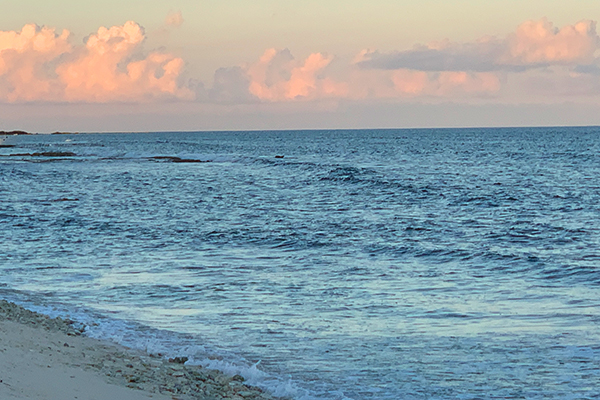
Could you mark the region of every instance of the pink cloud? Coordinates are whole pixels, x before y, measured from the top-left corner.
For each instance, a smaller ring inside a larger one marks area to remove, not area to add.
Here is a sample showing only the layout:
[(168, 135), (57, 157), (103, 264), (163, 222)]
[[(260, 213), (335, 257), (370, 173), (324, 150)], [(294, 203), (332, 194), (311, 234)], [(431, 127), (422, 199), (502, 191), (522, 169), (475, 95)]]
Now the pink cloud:
[(421, 95), (431, 84), (430, 79), (427, 73), (423, 71), (405, 70), (398, 70), (391, 74), (391, 79), (397, 92), (410, 95)]
[(344, 90), (344, 85), (337, 83), (330, 78), (321, 76), (322, 72), (331, 62), (334, 58), (315, 52), (302, 61), (295, 60), (288, 49), (283, 50), (267, 49), (258, 62), (246, 66), (244, 69), (249, 79), (249, 92), (260, 100), (278, 101), (319, 98), (324, 97), (334, 97)]
[(168, 54), (153, 52), (140, 60), (133, 60), (133, 55), (145, 38), (143, 29), (132, 20), (121, 26), (116, 26), (109, 29), (103, 27), (88, 38), (85, 48), (74, 60), (59, 65), (56, 70), (60, 80), (64, 83), (64, 96), (67, 101), (84, 101), (97, 102), (120, 101), (141, 101), (167, 97), (186, 99), (194, 98), (190, 90), (179, 86), (177, 81), (182, 71), (184, 63), (182, 59)]
[(430, 97), (457, 97), (468, 95), (490, 95), (499, 92), (501, 85), (499, 77), (494, 73), (484, 73), (460, 71), (454, 71), (430, 72), (410, 70), (391, 71), (390, 78), (393, 83), (394, 92), (385, 97), (421, 97), (425, 96)]
[(52, 70), (53, 62), (60, 56), (71, 51), (71, 47), (69, 43), (69, 33), (66, 29), (59, 35), (51, 28), (41, 28), (33, 24), (24, 26), (20, 32), (10, 31), (0, 31), (0, 99), (11, 102), (19, 101), (54, 100), (59, 89), (52, 77)]
[(181, 11), (176, 11), (178, 12), (172, 12), (168, 14), (165, 20), (165, 24), (168, 26), (175, 27), (180, 27), (184, 22), (184, 20)]
[(553, 24), (545, 18), (538, 21), (528, 21), (519, 26), (516, 32), (507, 38), (507, 53), (504, 60), (509, 63), (530, 64), (541, 64), (588, 63), (593, 61), (595, 52), (600, 44), (600, 40), (596, 32), (596, 22), (588, 20), (581, 21), (573, 25), (566, 26), (561, 29), (554, 28)]
[(490, 94), (498, 92), (501, 86), (500, 80), (496, 74), (492, 73), (473, 73), (462, 71), (444, 71), (439, 74), (436, 81), (437, 87), (437, 93), (441, 95), (451, 95), (457, 92), (469, 94)]
[(144, 55), (141, 46), (145, 38), (144, 29), (131, 20), (122, 26), (102, 27), (95, 33), (89, 36), (84, 46), (74, 47), (69, 43), (69, 32), (65, 30), (59, 35), (51, 28), (40, 28), (34, 25), (26, 25), (21, 32), (0, 32), (0, 101), (13, 102), (48, 101), (116, 102), (128, 101), (135, 102), (174, 98), (179, 99), (193, 99), (193, 93), (178, 83), (185, 63), (182, 59), (166, 53), (154, 52)]
[(20, 32), (10, 31), (0, 31), (0, 52), (11, 50), (22, 53), (28, 51), (34, 51), (38, 53), (55, 56), (71, 49), (67, 41), (69, 34), (68, 30), (64, 30), (61, 35), (57, 35), (54, 29), (43, 27), (41, 28), (34, 24), (28, 24), (24, 26)]

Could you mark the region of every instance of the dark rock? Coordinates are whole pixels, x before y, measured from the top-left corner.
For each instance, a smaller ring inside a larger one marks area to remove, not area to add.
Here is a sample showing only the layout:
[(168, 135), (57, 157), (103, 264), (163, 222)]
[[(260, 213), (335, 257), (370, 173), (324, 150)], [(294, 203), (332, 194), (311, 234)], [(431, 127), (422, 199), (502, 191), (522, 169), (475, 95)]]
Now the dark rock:
[(85, 329), (84, 325), (75, 327), (73, 321), (67, 320), (66, 321), (59, 317), (53, 318), (25, 309), (13, 303), (4, 300), (0, 300), (0, 320), (5, 319), (33, 326), (41, 326), (48, 330), (60, 331), (70, 336), (80, 336)]
[(27, 156), (36, 157), (67, 157), (76, 156), (76, 154), (71, 152), (60, 152), (56, 151), (58, 152), (44, 152), (26, 153), (10, 154), (10, 156), (27, 157)]
[(209, 162), (211, 161), (206, 161), (195, 159), (176, 159), (171, 162), (180, 163), (202, 163)]
[(197, 159), (183, 159), (179, 157), (173, 156), (153, 156), (155, 157), (151, 157), (151, 159), (168, 161), (176, 163), (198, 163), (211, 162), (207, 160), (206, 161)]
[(76, 154), (72, 152), (60, 152), (56, 151), (58, 152), (40, 152), (32, 153), (31, 156), (38, 157), (36, 156), (51, 157), (69, 157), (76, 156)]
[(179, 357), (171, 358), (170, 357), (168, 361), (172, 363), (183, 364), (188, 361), (188, 357), (184, 357)]

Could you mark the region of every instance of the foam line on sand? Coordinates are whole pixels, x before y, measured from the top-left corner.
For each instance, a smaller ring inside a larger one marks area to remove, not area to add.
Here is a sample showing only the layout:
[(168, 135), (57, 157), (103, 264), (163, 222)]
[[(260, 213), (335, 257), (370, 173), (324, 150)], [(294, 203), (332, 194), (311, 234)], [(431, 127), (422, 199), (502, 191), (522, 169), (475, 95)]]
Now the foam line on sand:
[(170, 361), (156, 355), (148, 354), (110, 343), (86, 337), (73, 321), (54, 318), (27, 310), (13, 303), (0, 300), (0, 399), (65, 400), (71, 399), (90, 400), (186, 400), (191, 399), (214, 400), (218, 399), (255, 400), (275, 400), (272, 396), (258, 388), (245, 385), (241, 376), (229, 377), (220, 372), (196, 366), (186, 366), (182, 357)]

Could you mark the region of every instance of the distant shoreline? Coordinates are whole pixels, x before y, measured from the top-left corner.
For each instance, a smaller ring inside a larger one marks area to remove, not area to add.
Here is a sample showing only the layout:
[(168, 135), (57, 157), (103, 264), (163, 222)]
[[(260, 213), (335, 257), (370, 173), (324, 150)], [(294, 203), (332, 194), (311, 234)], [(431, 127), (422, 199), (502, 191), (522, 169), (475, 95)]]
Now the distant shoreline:
[(0, 136), (5, 136), (22, 135), (31, 135), (34, 133), (30, 133), (25, 131), (17, 130), (13, 130), (15, 131), (0, 131)]
[[(12, 131), (0, 131), (0, 136), (6, 136), (25, 135), (36, 135), (39, 133), (33, 133), (20, 130), (14, 130)], [(57, 134), (79, 134), (79, 132), (63, 132), (57, 131), (55, 132), (49, 133), (54, 135)]]

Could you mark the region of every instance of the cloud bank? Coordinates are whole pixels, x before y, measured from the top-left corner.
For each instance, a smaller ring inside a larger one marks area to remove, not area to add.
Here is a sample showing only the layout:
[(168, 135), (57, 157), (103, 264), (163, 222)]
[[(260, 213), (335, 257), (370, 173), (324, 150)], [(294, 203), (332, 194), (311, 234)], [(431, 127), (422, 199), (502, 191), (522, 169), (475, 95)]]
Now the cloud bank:
[(596, 23), (588, 20), (560, 29), (555, 28), (546, 18), (536, 21), (528, 21), (519, 26), (515, 32), (503, 39), (485, 37), (471, 43), (454, 43), (447, 41), (418, 46), (411, 50), (389, 53), (382, 53), (375, 51), (363, 53), (357, 64), (366, 69), (399, 69), (403, 68), (426, 71), (475, 71), (479, 72), (502, 71), (521, 71), (542, 66), (555, 65), (588, 64), (594, 61), (594, 53), (599, 48), (600, 40), (596, 31)]
[[(267, 103), (291, 103), (387, 100), (398, 101), (507, 101), (539, 98), (545, 101), (552, 96), (600, 96), (600, 62), (596, 54), (600, 45), (595, 22), (588, 20), (558, 28), (546, 19), (524, 22), (513, 32), (502, 38), (486, 37), (467, 43), (459, 43), (448, 40), (416, 46), (408, 50), (389, 52), (362, 50), (351, 61), (318, 51), (296, 59), (289, 49), (268, 49), (255, 60), (217, 69), (212, 83), (184, 79), (185, 61), (166, 51), (144, 51), (145, 35), (144, 28), (132, 21), (108, 28), (102, 27), (87, 37), (82, 45), (73, 45), (69, 31), (56, 32), (53, 28), (26, 25), (19, 31), (0, 31), (0, 103), (50, 102), (89, 103), (180, 101), (225, 105)], [(180, 11), (167, 15), (165, 22), (167, 27), (179, 27), (184, 22)]]
[(515, 31), (504, 38), (484, 37), (470, 43), (456, 43), (448, 40), (417, 46), (410, 50), (385, 53), (375, 50), (364, 50), (357, 54), (352, 62), (344, 62), (332, 56), (314, 52), (304, 59), (296, 60), (288, 50), (269, 49), (255, 62), (228, 69), (222, 69), (216, 74), (211, 99), (217, 101), (236, 102), (258, 101), (269, 102), (283, 102), (322, 99), (347, 99), (351, 100), (380, 99), (449, 99), (456, 100), (490, 98), (498, 98), (504, 93), (513, 93), (513, 97), (518, 95), (519, 87), (527, 87), (531, 92), (548, 96), (548, 80), (561, 82), (557, 91), (562, 95), (568, 93), (569, 81), (574, 92), (580, 94), (585, 86), (594, 92), (599, 85), (589, 85), (587, 74), (599, 74), (598, 59), (594, 56), (600, 45), (595, 22), (587, 20), (558, 29), (546, 19), (524, 22)]
[(230, 102), (258, 101), (277, 102), (304, 101), (323, 99), (348, 99), (352, 100), (371, 99), (412, 98), (420, 96), (440, 97), (445, 96), (460, 96), (464, 94), (490, 94), (498, 91), (500, 87), (499, 78), (490, 73), (477, 73), (461, 71), (441, 71), (433, 72), (420, 70), (402, 69), (391, 71), (370, 70), (340, 63), (333, 65), (334, 57), (314, 52), (304, 59), (296, 60), (288, 49), (278, 50), (269, 48), (257, 62), (233, 68), (219, 70), (215, 75), (215, 85), (211, 93), (211, 100)]

